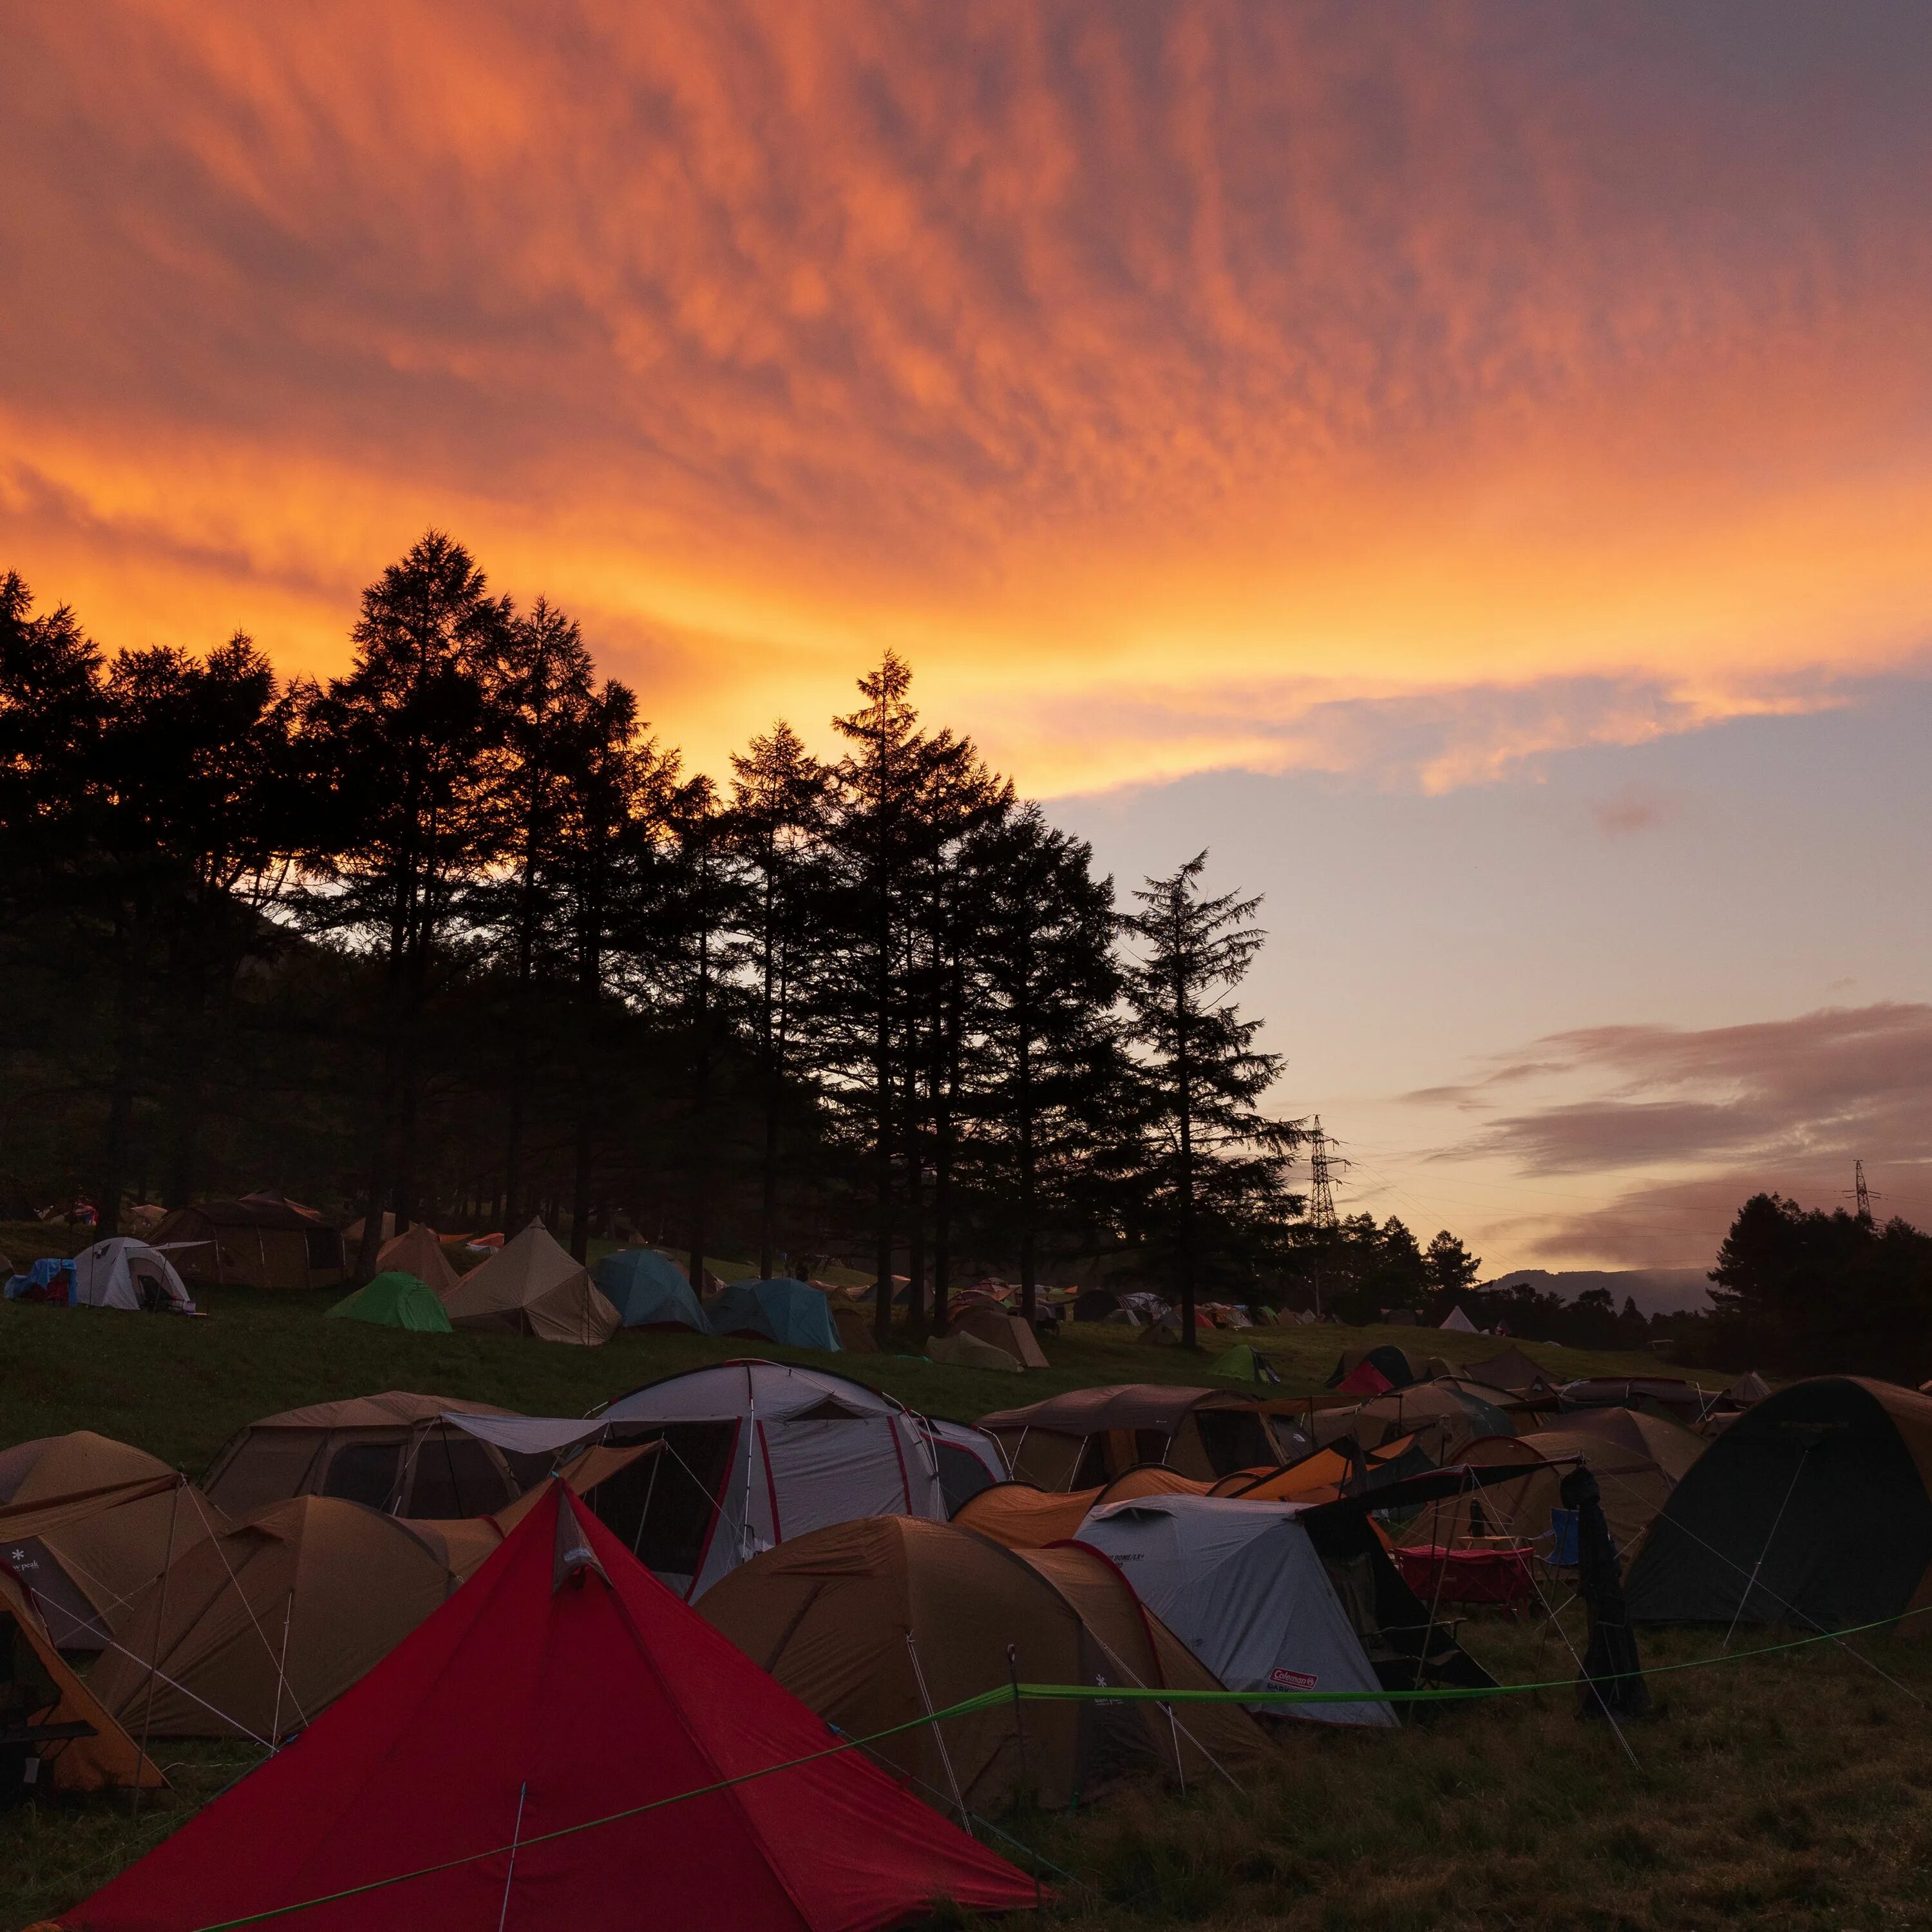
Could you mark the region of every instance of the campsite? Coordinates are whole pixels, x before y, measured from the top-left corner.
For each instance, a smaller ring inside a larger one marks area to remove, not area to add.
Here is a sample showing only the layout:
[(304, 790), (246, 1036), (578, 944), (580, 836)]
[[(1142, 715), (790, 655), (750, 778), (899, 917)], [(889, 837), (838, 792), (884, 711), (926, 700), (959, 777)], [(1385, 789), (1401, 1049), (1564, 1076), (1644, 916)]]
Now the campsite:
[[(914, 1353), (832, 1354), (656, 1324), (590, 1348), (504, 1331), (330, 1321), (334, 1290), (213, 1286), (198, 1320), (7, 1306), (0, 1406), (14, 1439), (91, 1429), (142, 1452), (62, 1479), (127, 1482), (170, 1466), (203, 1476), (210, 1502), (283, 1536), (309, 1581), (276, 1565), (280, 1543), (206, 1542), (176, 1555), (165, 1634), (148, 1610), (120, 1621), (121, 1652), (75, 1652), (110, 1708), (146, 1718), (157, 1778), (136, 1808), (124, 1788), (0, 1814), (0, 1881), (10, 1900), (8, 1932), (45, 1920), (159, 1842), (266, 1754), (256, 1738), (298, 1735), (311, 1705), (338, 1705), (487, 1554), (451, 1540), (516, 1487), (520, 1450), (465, 1437), (472, 1489), (452, 1492), (436, 1455), (411, 1460), (412, 1488), (355, 1502), (263, 1503), (354, 1443), (400, 1439), (457, 1406), (512, 1444), (515, 1416), (581, 1417), (610, 1403), (610, 1447), (611, 1496), (652, 1465), (651, 1436), (718, 1411), (709, 1381), (748, 1355), (776, 1365), (745, 1402), (772, 1432), (844, 1389), (955, 1426), (988, 1418), (1009, 1452), (1032, 1411), (1102, 1445), (1126, 1422), (1168, 1428), (1176, 1461), (1112, 1470), (1103, 1453), (1048, 1452), (1046, 1490), (981, 1488), (965, 1503), (844, 1491), (815, 1461), (772, 1475), (787, 1506), (831, 1480), (827, 1528), (762, 1520), (757, 1555), (698, 1594), (701, 1614), (847, 1732), (914, 1726), (874, 1754), (943, 1812), (956, 1786), (983, 1843), (1044, 1882), (1040, 1910), (1070, 1928), (1258, 1924), (1330, 1928), (1878, 1924), (1920, 1889), (1932, 1792), (1918, 1743), (1932, 1678), (1921, 1645), (1882, 1632), (1726, 1663), (1723, 1630), (1672, 1622), (1638, 1633), (1654, 1712), (1622, 1730), (1579, 1719), (1575, 1681), (1588, 1622), (1576, 1600), (1514, 1610), (1460, 1604), (1451, 1627), (1471, 1684), (1542, 1684), (1531, 1694), (1419, 1708), (1325, 1706), (1288, 1719), (1216, 1706), (1178, 1732), (1124, 1730), (1103, 1706), (1038, 1706), (1018, 1724), (999, 1710), (929, 1732), (918, 1715), (1004, 1678), (1008, 1642), (1029, 1645), (1051, 1682), (1101, 1681), (1131, 1653), (1174, 1688), (1262, 1682), (1201, 1624), (1266, 1555), (1232, 1556), (1250, 1570), (1202, 1571), (1199, 1608), (1144, 1569), (1128, 1523), (1149, 1507), (1226, 1509), (1181, 1473), (1200, 1413), (1226, 1413), (1246, 1398), (1201, 1388), (1220, 1352), (1256, 1346), (1280, 1378), (1270, 1398), (1326, 1398), (1340, 1368), (1374, 1349), (1418, 1352), (1414, 1329), (1218, 1330), (1202, 1359), (1100, 1323), (1063, 1323), (1022, 1378)], [(1668, 1462), (1682, 1426), (1647, 1409), (1577, 1410), (1570, 1432), (1483, 1441), (1508, 1468), (1546, 1469), (1588, 1424), (1598, 1436), (1619, 1531), (1656, 1514), (1657, 1455)], [(1448, 1330), (1425, 1345), (1456, 1388), (1478, 1366), (1557, 1386), (1677, 1373), (1668, 1362), (1532, 1345), (1510, 1357), (1489, 1336)], [(1547, 1513), (1546, 1476), (1499, 1481), (1414, 1520), (1449, 1545)], [(296, 1654), (233, 1661), (232, 1640), (196, 1635), (233, 1577)], [(393, 1628), (326, 1594), (338, 1574), (398, 1607)], [(1334, 1450), (1304, 1457), (1300, 1496), (1334, 1494)], [(354, 1627), (364, 1651), (332, 1640), (321, 1677), (305, 1654), (311, 1630)], [(1302, 1650), (1288, 1667), (1342, 1682), (1346, 1663)], [(143, 1702), (136, 1653), (160, 1657), (167, 1688)], [(1412, 1424), (1432, 1426), (1431, 1384), (1418, 1384)], [(1754, 1622), (1740, 1652), (1790, 1633)], [(1094, 1503), (1067, 1486), (1089, 1468), (1102, 1484)], [(1414, 1466), (1412, 1426), (1383, 1474)], [(387, 1389), (432, 1391), (428, 1400), (360, 1400)], [(1312, 1602), (1282, 1628), (1319, 1629)], [(371, 1544), (386, 1505), (404, 1522)]]

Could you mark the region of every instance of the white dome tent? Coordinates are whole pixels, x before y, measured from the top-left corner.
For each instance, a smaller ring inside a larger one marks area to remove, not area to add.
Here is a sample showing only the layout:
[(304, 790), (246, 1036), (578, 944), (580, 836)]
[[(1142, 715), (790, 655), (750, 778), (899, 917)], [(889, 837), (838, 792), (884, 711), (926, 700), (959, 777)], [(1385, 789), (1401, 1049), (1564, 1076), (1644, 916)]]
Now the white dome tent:
[(116, 1237), (99, 1241), (75, 1258), (75, 1304), (138, 1311), (195, 1312), (195, 1306), (181, 1277), (165, 1254), (138, 1239)]

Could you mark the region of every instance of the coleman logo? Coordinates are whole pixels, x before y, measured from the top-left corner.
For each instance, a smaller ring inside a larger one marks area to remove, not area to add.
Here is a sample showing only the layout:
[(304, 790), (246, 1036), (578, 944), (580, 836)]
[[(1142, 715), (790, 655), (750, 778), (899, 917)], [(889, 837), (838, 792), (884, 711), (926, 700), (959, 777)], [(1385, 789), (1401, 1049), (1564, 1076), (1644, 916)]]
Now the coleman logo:
[(1283, 1668), (1276, 1668), (1270, 1672), (1269, 1682), (1273, 1688), (1292, 1690), (1312, 1690), (1317, 1688), (1318, 1679), (1317, 1674)]

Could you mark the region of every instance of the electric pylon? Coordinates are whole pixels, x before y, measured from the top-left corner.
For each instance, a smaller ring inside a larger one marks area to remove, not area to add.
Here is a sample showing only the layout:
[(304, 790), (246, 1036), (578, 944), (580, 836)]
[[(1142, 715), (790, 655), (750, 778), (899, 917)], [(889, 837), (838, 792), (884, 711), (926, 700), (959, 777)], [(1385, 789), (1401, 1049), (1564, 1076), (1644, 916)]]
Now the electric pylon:
[(1310, 1140), (1310, 1186), (1308, 1218), (1311, 1228), (1326, 1232), (1336, 1229), (1337, 1218), (1333, 1197), (1330, 1160), (1327, 1142), (1318, 1114), (1314, 1117)]
[(1862, 1160), (1855, 1160), (1855, 1186), (1845, 1197), (1854, 1199), (1856, 1217), (1868, 1223), (1873, 1220), (1871, 1203), (1875, 1199), (1882, 1199), (1883, 1196), (1874, 1194), (1868, 1187)]

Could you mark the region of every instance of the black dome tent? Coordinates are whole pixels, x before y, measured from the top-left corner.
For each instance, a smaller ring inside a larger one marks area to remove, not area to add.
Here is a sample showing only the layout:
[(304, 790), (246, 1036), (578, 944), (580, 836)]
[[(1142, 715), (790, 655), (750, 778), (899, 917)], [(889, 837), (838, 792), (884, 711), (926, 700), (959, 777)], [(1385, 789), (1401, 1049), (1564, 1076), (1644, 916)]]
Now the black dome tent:
[(1932, 1599), (1926, 1572), (1932, 1564), (1932, 1399), (1886, 1382), (1835, 1376), (1804, 1380), (1760, 1402), (1728, 1428), (1687, 1473), (1654, 1522), (1628, 1579), (1629, 1610), (1634, 1622), (1781, 1624), (1807, 1630), (1834, 1630), (1891, 1619)]

